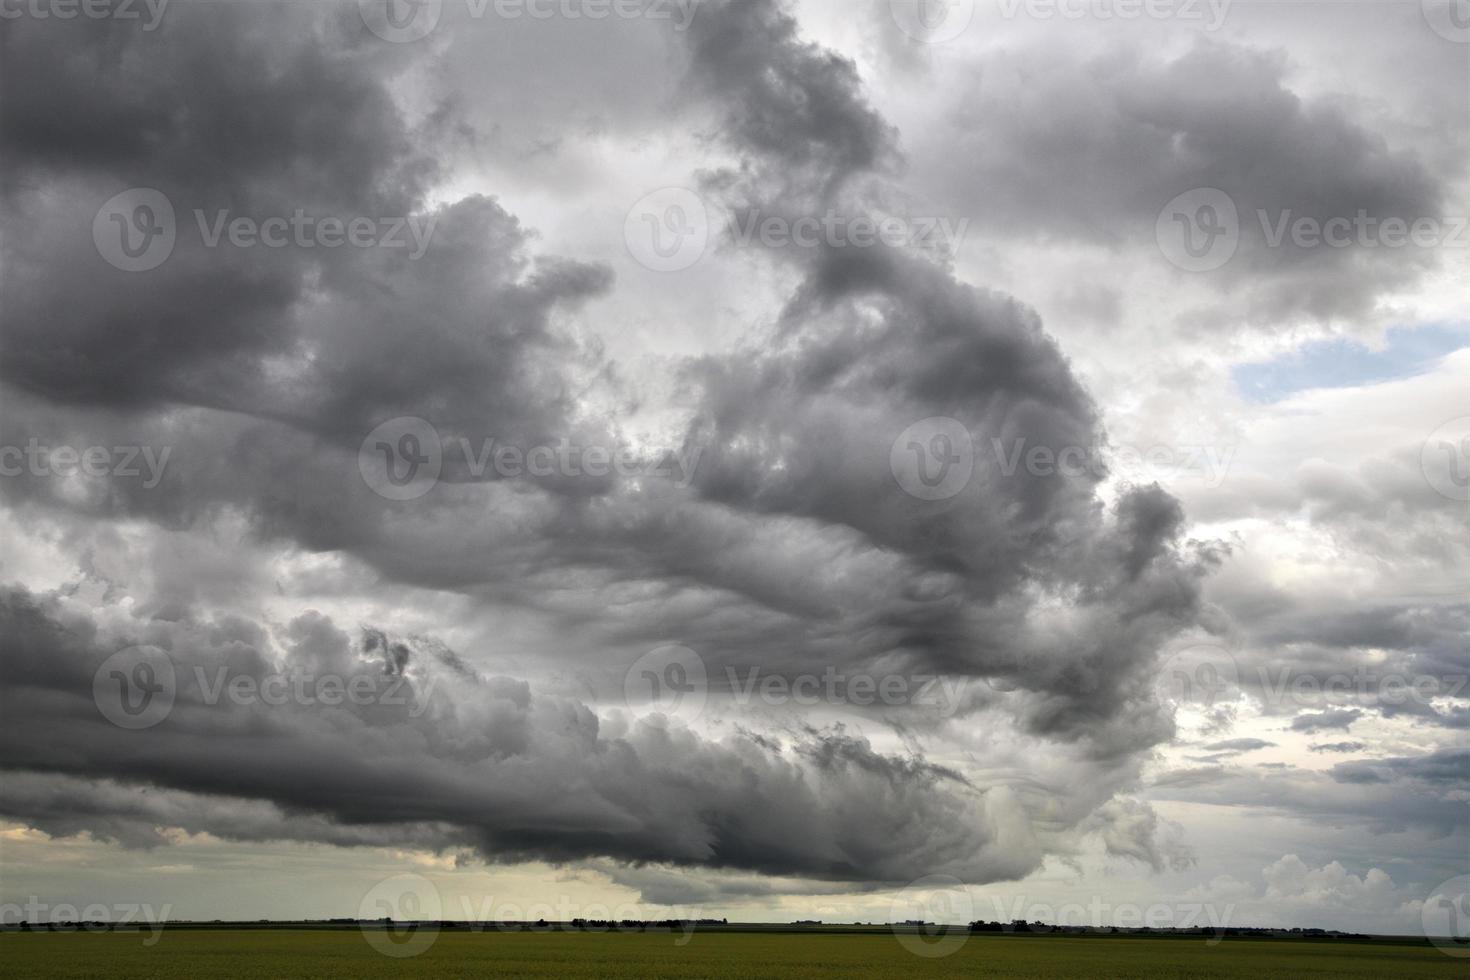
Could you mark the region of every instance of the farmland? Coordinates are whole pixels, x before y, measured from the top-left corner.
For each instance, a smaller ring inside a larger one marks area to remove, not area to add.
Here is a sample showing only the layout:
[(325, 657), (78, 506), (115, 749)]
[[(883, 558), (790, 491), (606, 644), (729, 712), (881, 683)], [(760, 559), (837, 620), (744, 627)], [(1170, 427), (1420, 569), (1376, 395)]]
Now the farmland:
[(145, 933), (10, 933), (0, 937), (0, 953), (7, 977), (189, 980), (214, 977), (247, 978), (506, 977), (529, 978), (705, 978), (719, 980), (753, 977), (833, 978), (984, 977), (1017, 978), (1085, 977), (1104, 978), (1340, 978), (1392, 976), (1396, 979), (1464, 977), (1466, 963), (1428, 945), (1227, 940), (1215, 945), (1184, 938), (970, 936), (950, 956), (918, 956), (888, 934), (721, 933), (647, 934), (444, 932), (418, 956), (399, 958), (380, 954), (355, 930), (256, 930), (166, 929), (150, 947)]

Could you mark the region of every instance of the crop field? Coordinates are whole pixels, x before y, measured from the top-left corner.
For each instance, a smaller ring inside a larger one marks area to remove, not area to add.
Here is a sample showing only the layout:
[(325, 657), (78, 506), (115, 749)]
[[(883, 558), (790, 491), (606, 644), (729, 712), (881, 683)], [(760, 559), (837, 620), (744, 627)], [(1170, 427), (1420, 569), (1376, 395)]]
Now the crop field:
[(574, 980), (581, 978), (708, 978), (712, 980), (759, 977), (830, 978), (988, 977), (1011, 978), (1251, 978), (1464, 978), (1466, 963), (1429, 946), (1226, 939), (1214, 947), (1196, 939), (973, 936), (942, 958), (916, 955), (890, 935), (714, 934), (443, 933), (420, 955), (398, 959), (376, 951), (358, 931), (165, 930), (153, 946), (144, 946), (145, 933), (11, 933), (0, 937), (0, 962), (7, 977), (190, 980), (194, 978), (442, 978), (493, 977)]

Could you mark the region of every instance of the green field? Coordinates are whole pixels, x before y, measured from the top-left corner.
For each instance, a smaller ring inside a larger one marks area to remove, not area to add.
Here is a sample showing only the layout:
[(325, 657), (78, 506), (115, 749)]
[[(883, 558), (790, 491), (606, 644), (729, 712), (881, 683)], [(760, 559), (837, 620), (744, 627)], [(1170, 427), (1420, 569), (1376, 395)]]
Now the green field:
[(357, 931), (166, 930), (150, 948), (138, 933), (11, 933), (0, 937), (0, 970), (6, 977), (128, 978), (348, 978), (401, 977), (630, 978), (879, 978), (937, 977), (1074, 978), (1368, 978), (1465, 977), (1467, 963), (1428, 946), (1274, 941), (1227, 940), (1214, 947), (1195, 939), (1096, 938), (976, 935), (944, 958), (924, 958), (907, 951), (892, 935), (696, 934), (683, 946), (670, 934), (504, 933), (442, 933), (425, 953), (411, 958), (393, 958), (377, 953)]

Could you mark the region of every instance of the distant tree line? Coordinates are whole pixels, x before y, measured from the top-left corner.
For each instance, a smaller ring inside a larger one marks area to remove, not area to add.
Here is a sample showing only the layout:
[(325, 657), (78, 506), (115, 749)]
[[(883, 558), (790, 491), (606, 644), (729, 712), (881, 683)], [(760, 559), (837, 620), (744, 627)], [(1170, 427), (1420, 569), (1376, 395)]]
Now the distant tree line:
[(1229, 927), (1198, 926), (1185, 928), (1169, 927), (1130, 927), (1067, 925), (1056, 925), (1039, 921), (1018, 920), (1007, 922), (973, 921), (968, 928), (973, 933), (1018, 933), (1098, 935), (1122, 934), (1278, 938), (1287, 937), (1358, 938), (1370, 938), (1363, 934), (1313, 928)]

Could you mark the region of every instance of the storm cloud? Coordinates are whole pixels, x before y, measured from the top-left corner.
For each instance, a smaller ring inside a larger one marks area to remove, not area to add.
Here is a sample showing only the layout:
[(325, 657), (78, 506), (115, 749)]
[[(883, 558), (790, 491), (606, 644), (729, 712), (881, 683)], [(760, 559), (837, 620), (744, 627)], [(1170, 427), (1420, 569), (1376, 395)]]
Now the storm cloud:
[[(1336, 329), (1365, 336), (1377, 316), (1443, 313), (1441, 250), (1273, 246), (1255, 216), (1449, 218), (1463, 210), (1464, 142), (1438, 83), (1449, 54), (1410, 58), (1423, 78), (1376, 103), (1329, 71), (1304, 72), (1283, 46), (1281, 23), (1156, 46), (1118, 34), (1084, 42), (1010, 22), (944, 49), (816, 1), (706, 0), (687, 21), (520, 21), (455, 13), (416, 41), (378, 35), (355, 3), (173, 3), (154, 31), (118, 19), (6, 20), (0, 42), (5, 355), (0, 361), (0, 524), (18, 543), (0, 567), (0, 729), (8, 743), (0, 816), (58, 838), (90, 837), (134, 851), (173, 847), (176, 829), (265, 848), (291, 842), (428, 852), (466, 863), (590, 869), (660, 905), (866, 894), (937, 873), (986, 884), (1094, 861), (1185, 877), (1219, 862), (1178, 820), (1193, 807), (1258, 812), (1423, 842), (1399, 880), (1429, 880), (1464, 836), (1468, 515), (1423, 451), (1429, 433), (1463, 410), (1465, 353), (1442, 352), (1408, 377), (1354, 379), (1248, 404), (1229, 389), (1232, 366)], [(717, 235), (688, 270), (646, 268), (631, 237), (642, 217), (682, 235), (683, 209), (637, 215), (638, 198), (673, 190), (734, 227), (946, 219), (970, 236), (926, 243), (821, 239), (805, 247)], [(1170, 197), (1207, 186), (1231, 196), (1244, 223), (1236, 256), (1220, 270), (1185, 275), (1160, 256), (1155, 222)], [(1266, 880), (1285, 895), (1317, 873), (1386, 893), (1367, 871), (1274, 839)], [(403, 244), (242, 241), (233, 221), (253, 227), (393, 229)], [(169, 253), (154, 269), (128, 271), (128, 222), (156, 223), (159, 199), (174, 212)], [(149, 726), (121, 724), (104, 706), (169, 670), (169, 711)], [(630, 689), (643, 681), (698, 695), (693, 716), (638, 703)], [(1219, 464), (1210, 481), (1135, 465), (1160, 450)], [(107, 214), (144, 189), (151, 209)], [(1392, 28), (1394, 52), (1426, 40)]]

